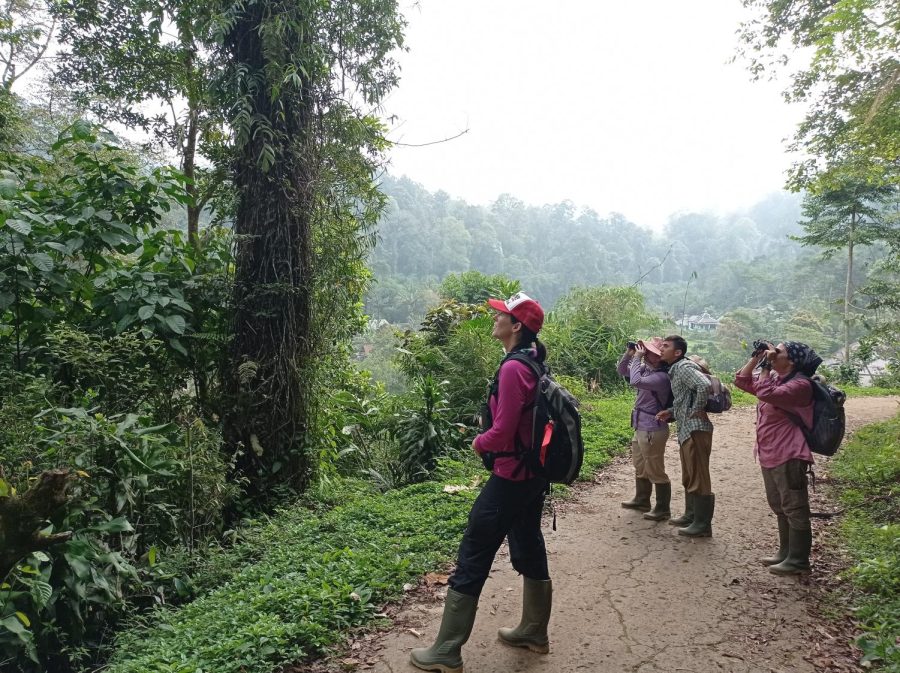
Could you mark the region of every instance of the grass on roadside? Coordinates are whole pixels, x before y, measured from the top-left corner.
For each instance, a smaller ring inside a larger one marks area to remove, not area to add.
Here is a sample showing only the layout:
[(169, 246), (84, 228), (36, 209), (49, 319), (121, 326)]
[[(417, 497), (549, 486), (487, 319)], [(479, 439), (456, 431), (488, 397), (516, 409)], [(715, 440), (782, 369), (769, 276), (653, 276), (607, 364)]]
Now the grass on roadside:
[(836, 483), (840, 499), (847, 512), (840, 525), (841, 545), (851, 554), (854, 564), (845, 574), (851, 586), (855, 617), (863, 633), (856, 642), (864, 654), (863, 663), (878, 664), (887, 672), (900, 673), (900, 415), (892, 420), (867, 426), (856, 432), (831, 463), (830, 472)]
[[(355, 482), (329, 486), (341, 496), (327, 498), (334, 506), (307, 501), (243, 532), (240, 542), (227, 551), (214, 553), (195, 582), (200, 598), (176, 610), (158, 609), (119, 636), (108, 673), (269, 673), (284, 665), (309, 659), (345, 638), (350, 628), (374, 620), (382, 604), (401, 595), (403, 585), (452, 561), (476, 493), (475, 489), (446, 493), (443, 485), (465, 483), (480, 473), (475, 460), (444, 460), (437, 475), (441, 480), (400, 488), (382, 495)], [(583, 431), (587, 451), (581, 478), (587, 478), (625, 449), (632, 433), (629, 426), (633, 393), (597, 398), (582, 393)]]
[(847, 386), (836, 383), (834, 385), (844, 391), (848, 397), (863, 397), (886, 396), (900, 396), (900, 388), (863, 387), (857, 386)]

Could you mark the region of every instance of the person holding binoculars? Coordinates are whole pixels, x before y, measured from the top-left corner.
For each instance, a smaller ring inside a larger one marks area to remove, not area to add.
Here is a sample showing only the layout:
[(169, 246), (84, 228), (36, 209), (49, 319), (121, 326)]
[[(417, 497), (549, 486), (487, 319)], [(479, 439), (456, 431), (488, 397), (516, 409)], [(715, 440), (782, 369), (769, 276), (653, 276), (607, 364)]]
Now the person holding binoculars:
[(735, 385), (758, 398), (755, 455), (760, 465), (768, 504), (777, 517), (779, 536), (779, 548), (776, 555), (760, 560), (774, 574), (791, 575), (809, 572), (812, 537), (807, 479), (807, 473), (814, 460), (799, 421), (807, 427), (812, 427), (814, 408), (813, 390), (810, 380), (822, 360), (809, 345), (789, 340), (775, 345), (770, 341), (760, 340), (755, 342), (750, 358), (735, 376)]
[[(617, 370), (638, 392), (632, 412), (631, 424), (635, 431), (631, 446), (633, 463), (635, 468), (635, 495), (631, 500), (621, 503), (622, 507), (644, 512), (644, 519), (660, 521), (670, 518), (671, 484), (665, 469), (665, 447), (670, 431), (667, 423), (656, 418), (656, 414), (669, 406), (672, 392), (666, 365), (660, 361), (661, 337), (654, 337), (647, 341), (628, 342), (626, 351), (619, 361)], [(651, 495), (655, 484), (656, 503), (651, 512)]]

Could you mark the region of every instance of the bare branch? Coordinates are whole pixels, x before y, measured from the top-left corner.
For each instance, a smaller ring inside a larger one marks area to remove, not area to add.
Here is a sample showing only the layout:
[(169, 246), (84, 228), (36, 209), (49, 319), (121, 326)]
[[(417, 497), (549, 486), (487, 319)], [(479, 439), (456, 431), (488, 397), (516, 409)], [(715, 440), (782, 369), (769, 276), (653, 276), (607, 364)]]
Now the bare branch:
[(674, 243), (673, 245), (671, 245), (662, 259), (659, 263), (652, 267), (645, 273), (638, 278), (632, 285), (632, 287), (636, 286), (646, 277), (655, 270), (661, 267), (667, 259), (673, 248)]
[(22, 77), (26, 73), (35, 65), (42, 60), (52, 40), (54, 34), (56, 22), (56, 18), (54, 17), (48, 30), (45, 41), (29, 64), (20, 72), (14, 76), (8, 84), (9, 88), (18, 79)]
[(453, 136), (439, 140), (416, 144), (397, 142), (392, 142), (392, 145), (406, 147), (422, 147), (452, 141), (468, 133), (470, 129), (467, 128)]

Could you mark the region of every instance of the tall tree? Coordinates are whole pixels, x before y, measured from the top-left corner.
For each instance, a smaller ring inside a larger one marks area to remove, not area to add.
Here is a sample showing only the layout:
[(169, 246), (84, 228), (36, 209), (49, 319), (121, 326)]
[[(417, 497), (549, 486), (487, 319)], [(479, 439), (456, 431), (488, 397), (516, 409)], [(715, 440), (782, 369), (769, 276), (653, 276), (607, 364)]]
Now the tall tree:
[(9, 93), (15, 83), (43, 59), (54, 37), (56, 23), (49, 11), (46, 0), (6, 0), (0, 4), (0, 86)]
[(313, 468), (307, 433), (314, 421), (317, 385), (329, 357), (362, 319), (358, 312), (366, 279), (364, 257), (373, 241), (372, 229), (383, 201), (371, 178), (385, 144), (382, 125), (372, 112), (398, 79), (392, 54), (402, 43), (403, 22), (394, 0), (259, 0), (229, 4), (214, 23), (218, 25), (222, 60), (228, 64), (223, 99), (235, 137), (234, 185), (237, 191), (235, 230), (238, 239), (234, 296), (233, 370), (229, 378), (235, 406), (225, 419), (226, 440), (234, 448), (244, 447), (237, 467), (250, 483), (251, 495), (262, 495), (276, 482), (303, 489)]
[[(804, 159), (794, 165), (789, 184), (796, 189), (810, 188), (817, 183), (824, 189), (842, 189), (841, 183), (848, 179), (887, 183), (900, 181), (900, 56), (900, 3), (891, 0), (743, 0), (743, 4), (752, 11), (752, 17), (742, 25), (741, 39), (753, 73), (759, 77), (792, 62), (792, 84), (784, 93), (789, 101), (809, 103), (808, 113), (795, 134), (794, 148), (801, 151)], [(809, 60), (798, 69), (798, 60), (807, 56)]]
[[(207, 47), (212, 3), (192, 0), (60, 0), (53, 5), (53, 12), (60, 22), (60, 41), (63, 46), (57, 58), (56, 80), (67, 88), (75, 99), (105, 121), (113, 121), (148, 132), (157, 144), (177, 152), (190, 201), (187, 206), (187, 228), (190, 239), (197, 241), (200, 215), (223, 185), (227, 157), (223, 119), (211, 101), (211, 84), (219, 67)], [(213, 169), (202, 167), (201, 156), (211, 161)]]
[(854, 257), (855, 247), (890, 238), (891, 232), (890, 221), (886, 216), (887, 204), (896, 191), (894, 187), (873, 185), (858, 181), (845, 183), (841, 186), (817, 193), (811, 191), (803, 201), (803, 214), (806, 220), (802, 223), (806, 234), (796, 237), (803, 245), (814, 245), (824, 248), (824, 258), (829, 258), (840, 250), (847, 249), (847, 267), (843, 303), (844, 345), (844, 363), (850, 364), (850, 331), (852, 322)]

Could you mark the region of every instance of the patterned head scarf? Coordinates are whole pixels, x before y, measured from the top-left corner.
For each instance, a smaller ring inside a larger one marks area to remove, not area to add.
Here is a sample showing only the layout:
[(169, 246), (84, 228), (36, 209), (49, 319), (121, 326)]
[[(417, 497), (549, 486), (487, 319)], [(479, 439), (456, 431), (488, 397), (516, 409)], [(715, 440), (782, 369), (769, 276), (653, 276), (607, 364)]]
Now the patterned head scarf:
[(803, 343), (794, 341), (788, 341), (783, 343), (787, 353), (788, 359), (794, 364), (795, 370), (805, 375), (810, 377), (814, 375), (822, 360), (811, 347)]

